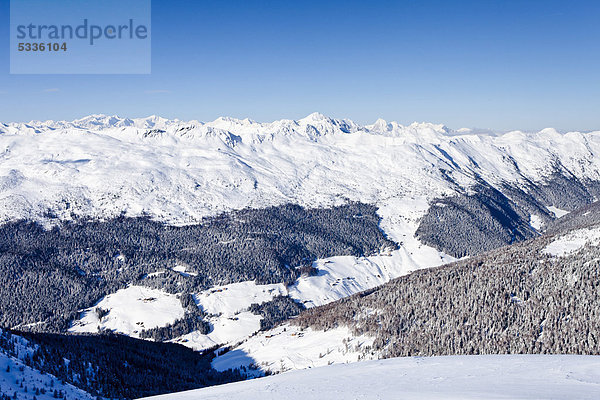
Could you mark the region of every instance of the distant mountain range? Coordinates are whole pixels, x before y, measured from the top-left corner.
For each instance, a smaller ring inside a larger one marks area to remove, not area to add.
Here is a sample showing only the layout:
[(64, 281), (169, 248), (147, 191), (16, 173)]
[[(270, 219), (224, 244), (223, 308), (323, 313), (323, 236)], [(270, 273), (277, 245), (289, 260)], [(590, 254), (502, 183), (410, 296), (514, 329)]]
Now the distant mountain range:
[[(505, 194), (504, 186), (511, 185), (531, 193), (531, 186), (542, 187), (557, 177), (565, 178), (577, 185), (578, 192), (545, 197), (540, 204), (570, 210), (588, 201), (599, 192), (594, 183), (600, 179), (600, 132), (562, 134), (550, 128), (536, 133), (512, 132), (502, 134), (476, 133), (466, 129), (454, 131), (442, 125), (417, 123), (406, 126), (381, 120), (364, 127), (351, 121), (334, 119), (316, 113), (302, 119), (260, 123), (245, 119), (220, 118), (211, 122), (169, 120), (155, 116), (137, 119), (95, 115), (69, 122), (54, 121), (0, 124), (0, 217), (6, 220), (18, 218), (44, 220), (49, 210), (62, 220), (77, 216), (115, 216), (124, 212), (131, 217), (146, 214), (158, 220), (180, 224), (191, 223), (204, 216), (245, 207), (262, 207), (290, 202), (308, 206), (320, 206), (343, 202), (347, 199), (385, 206), (396, 201), (421, 200), (429, 202), (442, 196), (471, 193), (473, 186), (483, 183)], [(544, 208), (536, 211), (543, 222), (552, 217), (551, 212)], [(401, 211), (393, 211), (394, 216), (404, 216)], [(428, 207), (425, 203), (419, 212), (424, 213)]]

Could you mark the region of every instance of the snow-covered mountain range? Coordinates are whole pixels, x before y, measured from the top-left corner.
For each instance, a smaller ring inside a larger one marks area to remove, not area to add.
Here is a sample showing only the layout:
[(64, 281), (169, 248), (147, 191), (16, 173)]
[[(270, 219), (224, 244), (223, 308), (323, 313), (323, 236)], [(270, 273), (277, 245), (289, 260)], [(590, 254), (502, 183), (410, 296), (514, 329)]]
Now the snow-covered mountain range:
[[(208, 122), (169, 120), (155, 116), (133, 119), (95, 115), (70, 122), (54, 121), (0, 124), (0, 219), (47, 219), (48, 211), (65, 220), (74, 216), (103, 216), (147, 214), (158, 220), (179, 224), (191, 223), (206, 215), (246, 207), (260, 207), (289, 202), (310, 206), (328, 205), (352, 199), (381, 206), (386, 225), (412, 212), (422, 213), (432, 199), (466, 189), (482, 180), (497, 188), (506, 183), (525, 186), (531, 183), (543, 183), (557, 172), (586, 182), (600, 180), (600, 131), (559, 133), (551, 128), (536, 133), (512, 132), (501, 134), (477, 133), (464, 129), (453, 131), (442, 125), (416, 123), (406, 126), (381, 120), (364, 127), (351, 121), (334, 119), (316, 113), (299, 120), (282, 120), (269, 123), (223, 118)], [(412, 201), (414, 207), (397, 207)], [(413, 202), (422, 202), (419, 210)]]

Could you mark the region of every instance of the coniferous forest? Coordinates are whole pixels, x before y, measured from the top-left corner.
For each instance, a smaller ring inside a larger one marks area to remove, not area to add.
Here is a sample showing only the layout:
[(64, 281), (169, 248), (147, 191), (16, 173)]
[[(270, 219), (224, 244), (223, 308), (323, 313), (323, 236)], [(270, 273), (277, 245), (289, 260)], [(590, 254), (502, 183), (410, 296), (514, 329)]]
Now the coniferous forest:
[[(600, 287), (600, 247), (588, 245), (574, 253), (559, 257), (547, 254), (542, 250), (556, 237), (546, 236), (494, 250), (484, 254), (436, 268), (420, 270), (394, 280), (382, 286), (318, 308), (307, 310), (291, 323), (323, 330), (346, 325), (357, 333), (376, 337), (372, 350), (380, 352), (386, 357), (411, 356), (498, 354), (600, 354), (600, 309), (597, 304)], [(579, 213), (592, 212), (590, 207)], [(598, 212), (597, 203), (592, 209)]]

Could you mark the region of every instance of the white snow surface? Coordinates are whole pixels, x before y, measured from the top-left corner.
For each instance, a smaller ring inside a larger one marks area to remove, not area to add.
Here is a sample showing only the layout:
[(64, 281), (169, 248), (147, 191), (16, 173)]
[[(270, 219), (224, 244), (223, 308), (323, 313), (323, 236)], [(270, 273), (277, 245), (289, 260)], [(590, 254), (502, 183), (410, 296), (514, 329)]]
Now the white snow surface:
[(235, 399), (244, 400), (280, 399), (293, 400), (326, 399), (332, 400), (361, 399), (369, 400), (382, 399), (398, 400), (407, 399), (432, 400), (437, 399), (519, 399), (523, 400), (562, 399), (600, 399), (600, 356), (548, 355), (486, 355), (481, 356), (454, 356), (423, 358), (399, 358), (329, 366), (285, 373), (273, 376), (202, 389), (151, 397), (155, 400)]
[[(134, 337), (139, 337), (139, 332), (143, 330), (165, 326), (184, 316), (184, 310), (178, 297), (160, 290), (138, 286), (129, 286), (105, 297), (95, 306), (83, 311), (82, 317), (73, 323), (69, 330), (71, 332), (87, 332), (96, 333), (99, 329), (110, 330)], [(97, 307), (109, 312), (99, 320), (96, 312)]]
[(180, 274), (185, 277), (192, 276), (197, 276), (197, 273), (189, 271), (187, 271), (187, 267), (183, 265), (178, 265), (174, 267), (173, 266), (172, 270), (179, 273)]
[(540, 216), (533, 214), (530, 217), (530, 224), (535, 230), (540, 231), (541, 231), (543, 226), (543, 222)]
[(600, 227), (594, 227), (592, 228), (588, 228), (575, 230), (559, 237), (546, 246), (543, 250), (544, 253), (557, 257), (564, 256), (582, 249), (586, 245), (591, 245), (596, 246), (600, 245)]
[(223, 316), (217, 317), (213, 317), (206, 319), (211, 323), (212, 327), (211, 333), (203, 334), (198, 331), (192, 332), (172, 340), (172, 341), (186, 346), (198, 351), (204, 350), (219, 345), (229, 345), (238, 343), (251, 336), (260, 330), (260, 322), (262, 317), (247, 311), (242, 311), (234, 316), (228, 317)]
[(255, 282), (250, 281), (214, 287), (195, 296), (198, 305), (205, 311), (210, 314), (222, 314), (229, 317), (235, 315), (241, 311), (246, 310), (250, 304), (255, 303), (260, 304), (267, 302), (280, 295), (286, 295), (287, 292), (284, 284), (257, 285)]
[(570, 211), (563, 210), (553, 206), (551, 206), (547, 207), (548, 210), (555, 214), (556, 218), (560, 218), (565, 215), (570, 213), (568, 212)]
[(212, 326), (212, 331), (205, 335), (197, 331), (186, 334), (172, 341), (188, 346), (196, 350), (202, 350), (218, 345), (235, 344), (251, 336), (259, 330), (262, 317), (247, 311), (252, 303), (261, 304), (269, 301), (278, 296), (288, 294), (284, 284), (258, 285), (252, 281), (236, 283), (222, 286), (217, 286), (202, 292), (194, 296), (198, 306), (208, 314), (207, 320)]

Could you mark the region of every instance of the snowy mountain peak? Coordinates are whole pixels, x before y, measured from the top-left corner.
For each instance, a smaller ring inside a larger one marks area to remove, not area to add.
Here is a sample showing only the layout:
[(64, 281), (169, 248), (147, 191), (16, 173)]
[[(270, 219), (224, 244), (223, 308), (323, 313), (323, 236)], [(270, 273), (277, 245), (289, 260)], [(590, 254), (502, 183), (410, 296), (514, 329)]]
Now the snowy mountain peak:
[(452, 132), (448, 127), (443, 124), (437, 124), (425, 122), (414, 122), (408, 126), (408, 129), (414, 130), (425, 131), (432, 131), (443, 134), (448, 134)]
[(563, 136), (562, 134), (555, 129), (553, 128), (544, 128), (538, 133), (541, 135), (545, 136), (549, 138), (557, 138)]
[[(208, 122), (170, 120), (156, 116), (132, 119), (117, 116), (93, 115), (70, 122), (63, 121), (27, 124), (11, 123), (0, 125), (0, 150), (4, 151), (0, 172), (0, 192), (4, 201), (0, 209), (0, 220), (43, 215), (50, 206), (57, 215), (115, 215), (126, 209), (130, 216), (146, 212), (158, 219), (181, 223), (226, 210), (290, 202), (314, 206), (336, 203), (340, 198), (366, 201), (378, 204), (386, 199), (406, 196), (431, 198), (473, 184), (475, 175), (493, 184), (522, 181), (541, 181), (561, 167), (569, 175), (590, 181), (600, 179), (600, 132), (560, 134), (555, 130), (545, 130), (537, 134), (514, 132), (498, 135), (473, 131), (453, 131), (441, 124), (416, 123), (406, 126), (380, 119), (370, 126), (361, 126), (349, 120), (332, 119), (318, 112), (299, 120), (282, 120), (266, 123), (224, 117)], [(84, 130), (96, 135), (81, 135)]]
[(330, 118), (318, 112), (314, 112), (299, 120), (299, 122), (309, 123), (312, 122), (317, 122), (330, 121)]
[(120, 117), (115, 115), (109, 116), (102, 114), (94, 114), (92, 115), (75, 120), (71, 123), (78, 125), (87, 126), (93, 125), (105, 127), (114, 126), (118, 124), (124, 120), (124, 119)]
[(378, 118), (372, 125), (368, 125), (364, 127), (370, 131), (381, 133), (386, 133), (392, 131), (394, 127), (392, 124), (381, 118)]

